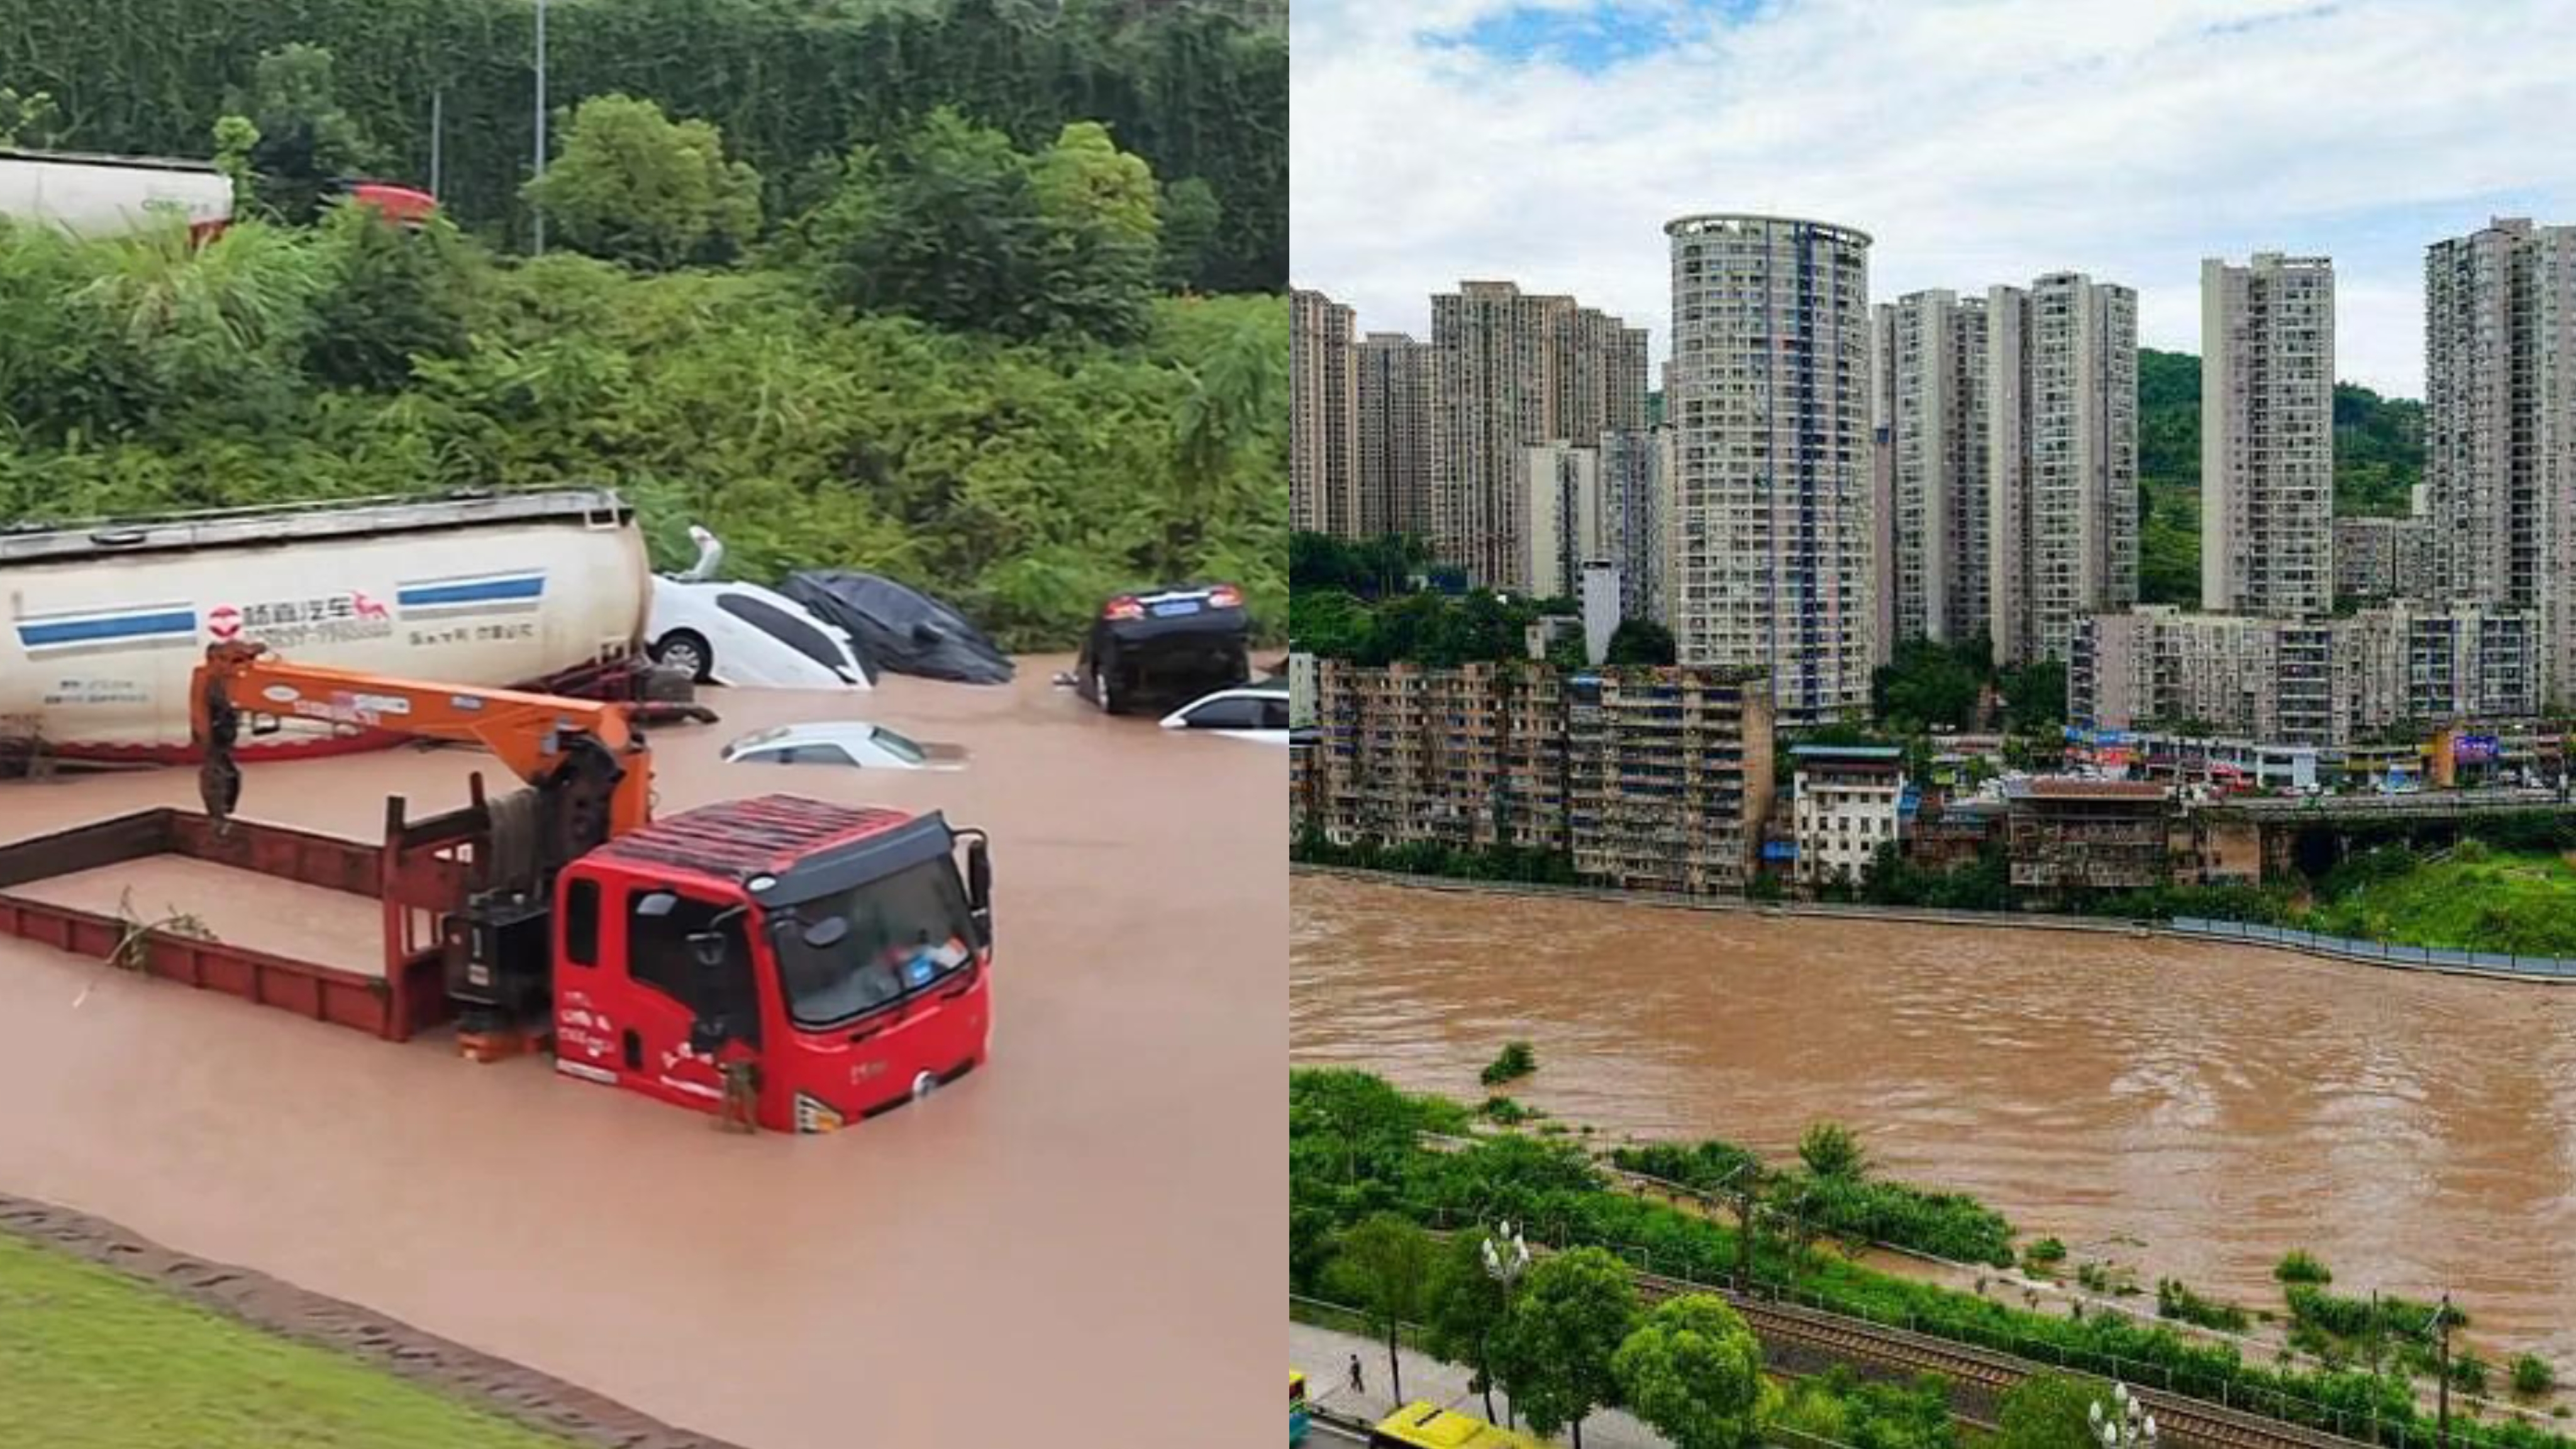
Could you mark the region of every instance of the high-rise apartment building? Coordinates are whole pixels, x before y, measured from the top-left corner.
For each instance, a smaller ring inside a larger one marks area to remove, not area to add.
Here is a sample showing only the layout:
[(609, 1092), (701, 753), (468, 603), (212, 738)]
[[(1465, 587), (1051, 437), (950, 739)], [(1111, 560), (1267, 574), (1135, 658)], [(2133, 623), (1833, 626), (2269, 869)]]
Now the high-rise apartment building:
[(1430, 534), (1434, 349), (1402, 333), (1367, 333), (1358, 344), (1358, 464), (1362, 532), (1370, 537), (1392, 532), (1427, 538)]
[(1291, 450), (1291, 502), (1294, 527), (1356, 538), (1362, 531), (1359, 455), (1358, 369), (1354, 310), (1316, 291), (1298, 289), (1291, 294), (1292, 445)]
[(2426, 469), (2436, 591), (2449, 600), (2538, 612), (2545, 641), (2542, 658), (2543, 686), (2552, 699), (2576, 697), (2576, 226), (2534, 226), (2525, 218), (2498, 219), (2477, 233), (2431, 244), (2426, 255)]
[(2139, 554), (2136, 296), (2129, 288), (2062, 271), (2037, 278), (2029, 288), (1991, 287), (1985, 309), (1987, 376), (1988, 617), (1994, 657), (2004, 663), (2066, 658), (2079, 621), (2093, 612), (2126, 608), (2137, 599)]
[(1358, 538), (1364, 531), (1359, 454), (1358, 356), (1354, 339), (1354, 311), (1316, 291), (1297, 289), (1291, 293), (1291, 375), (1292, 379), (1291, 504), (1293, 528)]
[(1524, 510), (1526, 553), (1507, 582), (1509, 587), (1540, 599), (1575, 598), (1587, 562), (1605, 558), (1608, 532), (1598, 450), (1558, 440), (1526, 449), (1525, 473), (1529, 494)]
[(1456, 292), (1433, 297), (1433, 344), (1430, 539), (1436, 557), (1461, 567), (1477, 583), (1510, 586), (1528, 553), (1526, 449), (1559, 438), (1591, 439), (1604, 429), (1644, 426), (1645, 334), (1564, 297), (1524, 294), (1510, 281), (1467, 281)]
[(2296, 617), (2324, 614), (2332, 608), (2332, 410), (2334, 373), (2334, 285), (2330, 259), (2257, 252), (2246, 267), (2205, 259), (2202, 274), (2202, 605), (2205, 610)]
[(1673, 626), (1681, 662), (1768, 670), (1782, 724), (1822, 723), (1866, 707), (1874, 640), (1867, 234), (1827, 223), (1747, 215), (1696, 215), (1668, 222), (1673, 305), (1673, 357), (1667, 369), (1666, 417), (1675, 437)]
[(1665, 582), (1669, 508), (1665, 429), (1604, 431), (1600, 436), (1600, 478), (1607, 535), (1604, 540), (1604, 555), (1619, 566), (1622, 618), (1663, 622), (1666, 617)]
[(1892, 515), (1882, 529), (1887, 551), (1879, 584), (1890, 596), (1885, 608), (1896, 638), (1964, 642), (1987, 632), (1989, 562), (1987, 312), (1985, 300), (1938, 289), (1912, 293), (1873, 310), (1872, 386), (1884, 393), (1872, 410), (1886, 424), (1887, 484)]

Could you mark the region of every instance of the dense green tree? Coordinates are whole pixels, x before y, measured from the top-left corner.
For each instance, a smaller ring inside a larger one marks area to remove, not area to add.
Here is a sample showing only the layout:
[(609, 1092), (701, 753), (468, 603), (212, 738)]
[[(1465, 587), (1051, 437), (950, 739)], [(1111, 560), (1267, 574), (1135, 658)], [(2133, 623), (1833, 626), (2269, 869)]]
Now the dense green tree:
[(2066, 717), (2067, 681), (2065, 662), (2058, 660), (2044, 660), (2022, 665), (2005, 667), (1997, 673), (1997, 688), (2003, 699), (2005, 729), (2014, 734), (2056, 734), (2062, 727)]
[(359, 119), (344, 104), (335, 54), (328, 48), (298, 42), (260, 54), (246, 90), (236, 95), (230, 111), (249, 119), (258, 134), (249, 154), (260, 200), (286, 220), (299, 223), (313, 219), (334, 182), (355, 178), (380, 162), (383, 153)]
[(1873, 711), (1876, 718), (1913, 730), (1938, 725), (1958, 727), (1970, 724), (1977, 707), (1981, 687), (1988, 670), (1982, 643), (1955, 649), (1928, 640), (1916, 639), (1898, 643), (1891, 663), (1875, 671), (1873, 679)]
[(1669, 630), (1652, 620), (1628, 619), (1620, 623), (1608, 643), (1606, 661), (1611, 666), (1671, 666), (1677, 658), (1676, 644)]
[(688, 263), (729, 261), (758, 235), (761, 221), (761, 179), (748, 163), (727, 160), (721, 131), (705, 120), (672, 121), (654, 102), (613, 94), (584, 99), (565, 121), (560, 153), (551, 159), (544, 174), (525, 185), (524, 194), (565, 244), (595, 257), (660, 271)]
[(1222, 203), (1205, 180), (1187, 176), (1165, 188), (1161, 208), (1161, 257), (1159, 279), (1165, 289), (1202, 289), (1212, 253), (1222, 233), (1224, 215)]
[(860, 146), (845, 159), (839, 191), (806, 222), (804, 244), (824, 259), (826, 280), (836, 298), (864, 309), (900, 311), (946, 327), (970, 328), (1022, 339), (1075, 332), (1115, 342), (1136, 336), (1154, 288), (1159, 246), (1153, 179), (1143, 160), (1118, 150), (1096, 124), (1069, 125), (1054, 146), (1034, 157), (1015, 148), (1008, 134), (943, 108), (883, 146)]
[(366, 207), (342, 206), (329, 218), (320, 257), (327, 277), (314, 303), (314, 322), (306, 352), (307, 367), (326, 385), (385, 391), (410, 381), (414, 358), (457, 358), (469, 351), (467, 251), (449, 223), (439, 220), (416, 231), (394, 225)]
[(1394, 1398), (1403, 1401), (1399, 1344), (1399, 1328), (1421, 1318), (1432, 1286), (1435, 1246), (1426, 1232), (1408, 1219), (1391, 1213), (1377, 1213), (1342, 1233), (1325, 1274), (1327, 1285), (1365, 1311), (1375, 1329), (1384, 1335)]
[(2003, 1394), (1997, 1410), (1997, 1431), (1991, 1442), (1995, 1449), (2092, 1449), (2099, 1443), (2090, 1421), (2093, 1404), (2108, 1400), (2098, 1384), (2061, 1374), (2040, 1373), (2026, 1379)]
[(1030, 176), (1044, 230), (1042, 284), (1062, 327), (1114, 342), (1141, 335), (1162, 266), (1158, 186), (1145, 160), (1117, 148), (1106, 126), (1087, 121), (1067, 125), (1053, 145), (1032, 159)]
[(1848, 1126), (1832, 1121), (1819, 1121), (1810, 1124), (1802, 1133), (1796, 1150), (1807, 1171), (1821, 1178), (1860, 1179), (1866, 1175), (1869, 1165), (1866, 1152), (1857, 1135)]
[(1507, 1285), (1488, 1270), (1483, 1257), (1487, 1234), (1475, 1231), (1454, 1232), (1440, 1250), (1427, 1297), (1425, 1326), (1429, 1334), (1428, 1349), (1443, 1359), (1473, 1365), (1475, 1375), (1470, 1388), (1483, 1396), (1487, 1419), (1495, 1422), (1492, 1341), (1502, 1327), (1508, 1306)]
[(1660, 1302), (1618, 1348), (1611, 1364), (1629, 1410), (1680, 1449), (1741, 1449), (1759, 1440), (1756, 1413), (1764, 1386), (1760, 1345), (1748, 1325), (1723, 1299), (1711, 1294), (1683, 1294)]
[(1637, 1320), (1638, 1304), (1628, 1269), (1615, 1256), (1596, 1248), (1579, 1248), (1542, 1258), (1520, 1283), (1494, 1349), (1496, 1371), (1517, 1409), (1539, 1435), (1551, 1435), (1570, 1424), (1577, 1449), (1582, 1445), (1582, 1420), (1597, 1409), (1619, 1404), (1620, 1384), (1611, 1364)]

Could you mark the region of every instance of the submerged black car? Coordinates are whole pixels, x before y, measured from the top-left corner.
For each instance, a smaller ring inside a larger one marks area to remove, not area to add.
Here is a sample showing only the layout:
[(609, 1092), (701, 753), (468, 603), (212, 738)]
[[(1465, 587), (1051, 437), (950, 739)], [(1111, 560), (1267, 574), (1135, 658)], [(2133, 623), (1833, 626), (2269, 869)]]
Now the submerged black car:
[(1171, 586), (1116, 596), (1105, 602), (1087, 635), (1075, 671), (1079, 694), (1113, 715), (1181, 704), (1211, 691), (1243, 684), (1250, 679), (1249, 621), (1240, 590), (1229, 584)]

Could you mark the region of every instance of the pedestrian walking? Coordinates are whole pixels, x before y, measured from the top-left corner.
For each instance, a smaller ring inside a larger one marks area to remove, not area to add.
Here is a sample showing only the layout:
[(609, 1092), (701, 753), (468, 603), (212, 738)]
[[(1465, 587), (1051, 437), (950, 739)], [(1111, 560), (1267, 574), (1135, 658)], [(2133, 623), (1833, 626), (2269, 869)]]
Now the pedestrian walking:
[(1354, 1352), (1349, 1359), (1349, 1377), (1352, 1390), (1356, 1393), (1365, 1393), (1362, 1364), (1359, 1356)]

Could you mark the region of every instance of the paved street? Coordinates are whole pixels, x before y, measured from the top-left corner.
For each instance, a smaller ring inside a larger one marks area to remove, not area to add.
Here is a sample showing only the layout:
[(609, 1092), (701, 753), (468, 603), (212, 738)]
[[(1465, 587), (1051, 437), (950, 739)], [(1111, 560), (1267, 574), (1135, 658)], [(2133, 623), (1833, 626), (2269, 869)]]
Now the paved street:
[[(1309, 1401), (1375, 1422), (1394, 1410), (1385, 1345), (1362, 1337), (1291, 1321), (1288, 1326), (1291, 1365), (1307, 1373)], [(1483, 1416), (1482, 1397), (1469, 1392), (1470, 1371), (1464, 1367), (1442, 1363), (1407, 1349), (1400, 1356), (1406, 1399), (1428, 1401)], [(1584, 1422), (1584, 1449), (1670, 1449), (1667, 1442), (1622, 1412), (1595, 1413)], [(1349, 1385), (1348, 1366), (1352, 1353), (1360, 1354), (1365, 1390), (1355, 1394)], [(1494, 1400), (1498, 1414), (1508, 1407), (1508, 1397), (1498, 1391)], [(1555, 1442), (1570, 1444), (1571, 1434), (1560, 1434)]]

